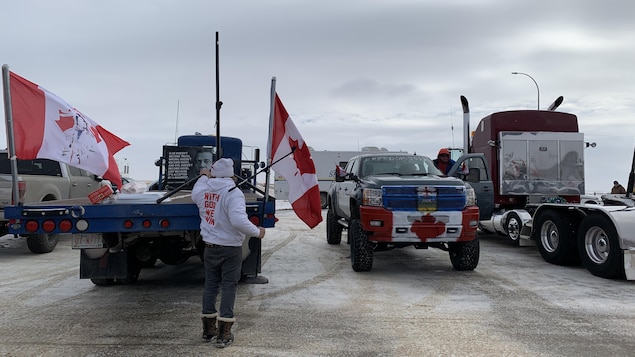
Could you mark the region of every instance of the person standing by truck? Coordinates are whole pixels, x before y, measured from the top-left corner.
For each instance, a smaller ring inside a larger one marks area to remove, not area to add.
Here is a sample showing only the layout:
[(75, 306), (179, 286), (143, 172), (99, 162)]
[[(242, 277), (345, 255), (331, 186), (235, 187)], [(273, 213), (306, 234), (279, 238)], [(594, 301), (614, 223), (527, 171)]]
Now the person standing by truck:
[(433, 160), (434, 165), (444, 174), (448, 173), (455, 163), (455, 161), (450, 158), (450, 151), (446, 148), (441, 148), (438, 153), (437, 158)]
[(617, 181), (613, 181), (613, 186), (611, 190), (611, 194), (625, 194), (626, 192), (625, 188)]
[[(216, 347), (223, 348), (234, 342), (234, 334), (230, 331), (235, 321), (234, 310), (236, 287), (241, 275), (242, 257), (242, 247), (245, 235), (262, 239), (265, 234), (265, 228), (257, 226), (250, 222), (246, 212), (245, 197), (240, 189), (235, 189), (234, 172), (234, 163), (232, 159), (226, 158), (221, 158), (212, 165), (211, 172), (207, 169), (200, 169), (201, 176), (194, 185), (191, 195), (199, 210), (201, 220), (200, 231), (205, 244), (204, 256), (205, 280), (202, 305), (203, 342), (211, 342), (216, 336)], [(220, 289), (220, 310), (216, 310), (216, 300)]]

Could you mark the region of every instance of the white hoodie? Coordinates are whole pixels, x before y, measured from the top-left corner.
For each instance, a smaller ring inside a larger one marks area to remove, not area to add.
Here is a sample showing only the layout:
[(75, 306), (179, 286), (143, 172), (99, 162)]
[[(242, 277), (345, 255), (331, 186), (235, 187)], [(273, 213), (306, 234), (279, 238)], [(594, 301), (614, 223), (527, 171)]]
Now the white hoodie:
[(201, 219), (200, 230), (204, 241), (208, 243), (226, 246), (242, 246), (245, 236), (256, 237), (261, 233), (258, 227), (249, 221), (246, 211), (245, 196), (239, 188), (228, 191), (236, 185), (232, 178), (209, 178), (204, 175), (198, 179), (193, 188), (191, 195), (193, 200), (197, 205)]

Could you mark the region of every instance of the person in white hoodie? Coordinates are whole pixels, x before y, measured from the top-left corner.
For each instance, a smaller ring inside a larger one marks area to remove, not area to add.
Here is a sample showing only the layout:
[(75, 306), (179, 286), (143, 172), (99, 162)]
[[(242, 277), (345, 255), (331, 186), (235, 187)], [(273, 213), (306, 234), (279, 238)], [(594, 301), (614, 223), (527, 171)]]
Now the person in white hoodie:
[[(201, 177), (196, 181), (191, 194), (193, 201), (197, 204), (201, 220), (200, 230), (205, 246), (204, 255), (205, 279), (202, 308), (203, 333), (202, 337), (204, 342), (209, 342), (216, 338), (216, 347), (222, 348), (232, 344), (234, 337), (231, 328), (235, 321), (234, 310), (236, 287), (241, 275), (242, 259), (242, 247), (245, 235), (262, 239), (265, 234), (265, 228), (257, 226), (250, 222), (246, 213), (245, 196), (240, 189), (231, 189), (235, 187), (234, 174), (234, 163), (232, 159), (226, 158), (221, 158), (214, 163), (211, 170), (201, 169)], [(220, 289), (220, 308), (216, 310), (216, 300)], [(218, 319), (218, 329), (216, 324)]]

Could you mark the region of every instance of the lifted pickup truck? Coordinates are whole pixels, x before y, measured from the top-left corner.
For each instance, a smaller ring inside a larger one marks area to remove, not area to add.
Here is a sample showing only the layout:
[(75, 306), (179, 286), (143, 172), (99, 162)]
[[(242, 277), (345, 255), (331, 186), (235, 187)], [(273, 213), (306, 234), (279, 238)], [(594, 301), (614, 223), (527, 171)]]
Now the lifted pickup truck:
[(327, 243), (340, 244), (343, 230), (348, 229), (348, 242), (350, 246), (352, 267), (354, 271), (371, 271), (374, 252), (410, 246), (420, 249), (433, 247), (448, 251), (453, 267), (458, 270), (474, 270), (478, 265), (480, 250), (476, 232), (479, 219), (479, 209), (476, 205), (475, 193), (470, 184), (457, 178), (444, 176), (427, 156), (393, 153), (387, 154), (378, 153), (355, 156), (347, 163), (344, 174), (336, 174), (336, 182), (330, 189), (328, 196), (327, 228)]
[[(47, 159), (36, 159), (32, 160), (18, 160), (18, 183), (21, 204), (30, 204), (56, 200), (86, 197), (92, 192), (98, 189), (101, 185), (109, 183), (99, 177), (84, 170), (55, 161)], [(0, 235), (8, 234), (8, 224), (9, 220), (4, 217), (4, 208), (15, 204), (12, 200), (12, 182), (10, 161), (6, 151), (0, 151)], [(47, 253), (53, 251), (58, 241), (58, 234), (34, 234), (26, 236), (28, 248), (34, 253)]]

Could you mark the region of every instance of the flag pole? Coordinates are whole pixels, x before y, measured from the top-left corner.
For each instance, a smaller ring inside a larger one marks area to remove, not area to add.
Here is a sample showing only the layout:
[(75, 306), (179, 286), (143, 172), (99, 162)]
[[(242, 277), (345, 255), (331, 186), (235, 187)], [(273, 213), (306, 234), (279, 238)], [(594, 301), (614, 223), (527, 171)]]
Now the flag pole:
[(271, 165), (273, 165), (272, 160), (273, 160), (272, 153), (272, 139), (273, 127), (275, 112), (276, 85), (276, 77), (274, 76), (271, 81), (270, 104), (269, 128), (269, 132), (267, 146), (267, 166), (265, 184), (265, 195), (264, 199), (267, 203), (269, 196), (270, 170)]
[(19, 200), (18, 179), (17, 158), (15, 155), (15, 148), (14, 135), (12, 111), (10, 89), (10, 74), (8, 65), (4, 64), (2, 67), (3, 87), (4, 108), (5, 112), (6, 136), (7, 137), (8, 153), (11, 165), (12, 181), (12, 189), (13, 205), (22, 205)]

